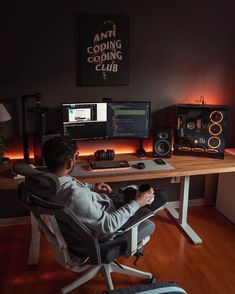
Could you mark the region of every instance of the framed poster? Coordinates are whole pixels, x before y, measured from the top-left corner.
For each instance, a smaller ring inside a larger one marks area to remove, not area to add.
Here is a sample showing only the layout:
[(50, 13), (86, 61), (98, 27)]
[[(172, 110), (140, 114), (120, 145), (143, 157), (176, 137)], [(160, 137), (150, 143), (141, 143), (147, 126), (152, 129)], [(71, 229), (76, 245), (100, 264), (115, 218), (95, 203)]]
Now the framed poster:
[(119, 16), (113, 15), (109, 16), (99, 15), (85, 15), (79, 17), (79, 84), (82, 86), (101, 86), (124, 85), (128, 85), (129, 81), (129, 16)]

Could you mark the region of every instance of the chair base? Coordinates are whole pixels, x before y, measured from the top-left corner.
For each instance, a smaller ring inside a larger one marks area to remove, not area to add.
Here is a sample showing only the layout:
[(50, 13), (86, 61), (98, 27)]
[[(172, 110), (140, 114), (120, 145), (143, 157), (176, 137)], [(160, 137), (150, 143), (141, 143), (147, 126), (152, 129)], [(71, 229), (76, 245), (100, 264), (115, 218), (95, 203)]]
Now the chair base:
[(90, 280), (95, 277), (98, 273), (102, 273), (105, 279), (107, 286), (109, 290), (113, 290), (114, 289), (112, 280), (111, 275), (111, 273), (114, 272), (122, 274), (134, 276), (151, 280), (153, 276), (151, 273), (142, 271), (123, 265), (119, 264), (115, 262), (112, 262), (108, 264), (103, 264), (92, 266), (89, 270), (76, 280), (74, 281), (70, 284), (61, 289), (61, 293), (64, 294), (69, 292)]

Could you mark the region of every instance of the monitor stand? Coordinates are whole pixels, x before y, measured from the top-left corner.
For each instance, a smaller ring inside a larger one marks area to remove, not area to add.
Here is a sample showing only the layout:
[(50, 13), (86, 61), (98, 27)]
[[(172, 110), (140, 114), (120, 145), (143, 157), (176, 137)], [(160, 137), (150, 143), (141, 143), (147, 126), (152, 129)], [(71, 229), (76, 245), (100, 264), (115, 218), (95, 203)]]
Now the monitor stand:
[(147, 154), (144, 148), (143, 147), (143, 139), (140, 139), (139, 142), (139, 147), (136, 152), (137, 156), (142, 159), (143, 159), (147, 158)]

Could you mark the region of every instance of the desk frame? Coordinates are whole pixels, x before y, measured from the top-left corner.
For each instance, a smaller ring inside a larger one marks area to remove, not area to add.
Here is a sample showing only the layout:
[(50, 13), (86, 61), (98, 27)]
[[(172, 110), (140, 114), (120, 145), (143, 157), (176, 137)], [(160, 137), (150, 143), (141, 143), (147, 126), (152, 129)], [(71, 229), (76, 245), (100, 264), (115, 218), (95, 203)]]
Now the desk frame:
[(190, 178), (191, 177), (187, 176), (185, 177), (181, 177), (180, 196), (180, 204), (179, 213), (177, 212), (175, 208), (167, 208), (168, 211), (188, 237), (189, 237), (194, 244), (198, 244), (202, 243), (202, 239), (197, 235), (195, 231), (191, 228), (187, 222), (188, 206), (189, 192)]

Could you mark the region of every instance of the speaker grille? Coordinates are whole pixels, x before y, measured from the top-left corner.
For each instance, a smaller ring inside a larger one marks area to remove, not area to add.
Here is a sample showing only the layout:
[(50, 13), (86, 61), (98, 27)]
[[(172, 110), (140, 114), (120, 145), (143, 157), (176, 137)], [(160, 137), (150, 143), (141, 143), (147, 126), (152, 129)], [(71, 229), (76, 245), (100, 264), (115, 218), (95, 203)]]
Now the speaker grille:
[(154, 148), (155, 152), (160, 156), (162, 157), (166, 156), (169, 152), (170, 151), (170, 147), (171, 147), (169, 142), (165, 140), (161, 140), (157, 142), (156, 141)]

